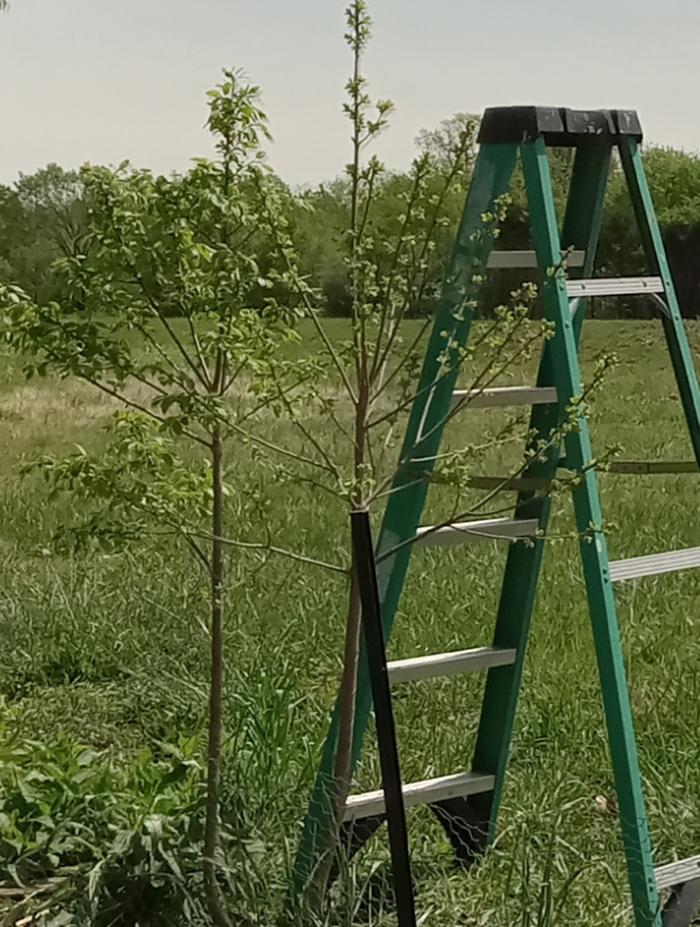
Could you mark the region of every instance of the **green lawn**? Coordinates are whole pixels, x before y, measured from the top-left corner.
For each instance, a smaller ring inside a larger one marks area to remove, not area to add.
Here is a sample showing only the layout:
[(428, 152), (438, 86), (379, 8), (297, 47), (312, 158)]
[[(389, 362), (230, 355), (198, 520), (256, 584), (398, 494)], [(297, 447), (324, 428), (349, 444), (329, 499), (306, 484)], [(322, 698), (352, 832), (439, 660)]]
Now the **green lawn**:
[[(18, 479), (19, 464), (38, 452), (95, 444), (113, 406), (77, 383), (24, 382), (15, 361), (0, 370), (0, 623), (4, 653), (0, 669), (0, 769), (15, 738), (36, 740), (57, 751), (50, 762), (60, 764), (71, 742), (95, 748), (119, 780), (125, 796), (145, 793), (139, 764), (167, 766), (175, 748), (197, 760), (206, 717), (206, 605), (200, 569), (178, 548), (140, 546), (122, 554), (68, 558), (49, 551), (47, 535), (67, 508), (51, 506), (37, 481)], [(444, 836), (427, 811), (411, 812), (410, 827), (420, 911), (429, 927), (545, 927), (554, 923), (584, 927), (631, 924), (590, 628), (568, 497), (557, 498), (552, 540), (546, 552), (496, 850), (471, 873), (455, 872)], [(225, 814), (245, 852), (234, 853), (232, 880), (235, 905), (254, 924), (273, 926), (338, 680), (343, 626), (343, 580), (278, 558), (251, 574), (251, 563), (233, 556), (229, 569)], [(627, 583), (617, 595), (651, 827), (659, 863), (700, 852), (700, 571)], [(616, 349), (621, 361), (592, 407), (591, 427), (597, 451), (619, 442), (628, 458), (691, 459), (690, 449), (660, 328), (653, 323), (590, 322), (584, 333), (583, 374), (601, 350)], [(505, 555), (495, 544), (415, 553), (390, 654), (409, 656), (489, 643)], [(469, 761), (483, 679), (454, 677), (401, 689), (395, 701), (404, 777), (409, 780), (463, 770)], [(602, 475), (602, 495), (613, 559), (700, 544), (696, 475), (638, 477)], [(344, 544), (347, 528), (341, 512), (316, 492), (277, 490), (274, 522), (277, 539), (325, 559)], [(383, 833), (359, 859), (343, 883), (348, 896), (332, 924), (394, 924), (381, 891), (371, 891), (378, 864), (388, 857)], [(474, 440), (498, 427), (500, 410), (473, 411), (451, 426), (450, 442)], [(378, 786), (378, 764), (371, 740), (358, 775), (358, 789)], [(431, 494), (429, 521), (449, 505), (446, 489)], [(500, 472), (506, 451), (484, 459), (484, 472)], [(551, 887), (554, 909), (561, 900), (559, 920), (550, 919), (546, 898)], [(513, 372), (510, 382), (530, 382), (532, 367)], [(90, 845), (95, 862), (110, 849), (106, 843)], [(124, 825), (135, 828), (145, 811), (138, 807)], [(696, 358), (700, 350), (700, 326), (690, 331)], [(13, 755), (19, 768), (39, 762), (33, 753), (24, 761)], [(153, 917), (142, 924), (177, 923)], [(99, 923), (136, 924), (107, 918)]]

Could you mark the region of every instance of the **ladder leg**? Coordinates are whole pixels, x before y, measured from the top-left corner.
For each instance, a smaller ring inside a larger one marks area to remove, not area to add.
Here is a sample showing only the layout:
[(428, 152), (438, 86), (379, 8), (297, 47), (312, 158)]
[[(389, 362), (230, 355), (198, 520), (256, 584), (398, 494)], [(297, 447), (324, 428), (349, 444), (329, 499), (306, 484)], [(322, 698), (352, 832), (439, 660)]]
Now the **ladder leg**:
[[(660, 927), (661, 923), (646, 812), (643, 798), (629, 697), (600, 505), (595, 472), (585, 470), (581, 485), (573, 493), (577, 527), (581, 535), (581, 552), (605, 712), (632, 897), (636, 927)], [(542, 266), (553, 263), (560, 248), (545, 144), (540, 140), (522, 146), (525, 179), (538, 263)], [(556, 385), (561, 394), (575, 396), (581, 393), (579, 365), (565, 282), (560, 277), (549, 277), (544, 284), (545, 317), (555, 322), (555, 335), (550, 343), (558, 358)], [(569, 465), (581, 469), (593, 459), (586, 419), (581, 415), (577, 430), (566, 434), (565, 443)]]
[(652, 202), (638, 145), (634, 140), (624, 138), (619, 147), (622, 163), (648, 263), (652, 269), (663, 281), (668, 314), (662, 314), (662, 322), (696, 459), (700, 466), (700, 390), (666, 255), (662, 237)]
[[(493, 840), (507, 765), (527, 643), (542, 559), (543, 541), (538, 539), (531, 545), (513, 544), (508, 552), (496, 622), (493, 646), (516, 649), (517, 657), (513, 665), (491, 669), (488, 674), (471, 769), (495, 775), (495, 786), (492, 793), (468, 797), (465, 801), (470, 814), (462, 822), (462, 833), (472, 833), (470, 845), (459, 849), (458, 857), (469, 862)], [(606, 144), (586, 144), (577, 149), (562, 233), (563, 246), (585, 251), (584, 265), (579, 272), (586, 276), (591, 275), (600, 231), (603, 203), (610, 162), (610, 146)], [(559, 408), (545, 405), (533, 407), (529, 429), (534, 436), (529, 450), (548, 440), (560, 421), (569, 397), (568, 393)], [(546, 530), (551, 506), (549, 498), (520, 492), (516, 505), (517, 516), (538, 519), (542, 535)], [(547, 452), (544, 461), (534, 460), (525, 475), (550, 479), (555, 475), (560, 449), (558, 440)], [(537, 386), (554, 386), (553, 352), (548, 342), (544, 350), (537, 381)], [(585, 310), (581, 305), (577, 315), (576, 336), (578, 340)]]
[[(458, 372), (458, 346), (464, 346), (468, 337), (472, 313), (467, 300), (476, 295), (479, 276), (491, 250), (492, 238), (482, 234), (484, 215), (494, 212), (497, 199), (508, 191), (517, 155), (517, 144), (484, 144), (480, 149), (434, 324), (399, 460), (399, 464), (385, 513), (378, 543), (378, 556), (414, 536), (419, 525), (427, 491), (431, 467), (422, 462), (419, 468), (425, 479), (418, 478), (411, 458), (431, 458), (437, 453)], [(322, 857), (330, 850), (333, 830), (334, 770), (340, 708), (336, 704), (295, 861), (294, 890), (302, 891), (315, 873)], [(411, 553), (408, 545), (378, 564), (377, 573), (385, 640), (389, 640)], [(352, 760), (353, 771), (358, 760), (369, 718), (371, 695), (366, 660), (363, 653), (358, 676)], [(442, 360), (448, 340), (456, 345), (449, 353), (451, 360), (446, 366)]]
[[(603, 210), (611, 157), (611, 146), (605, 142), (582, 142), (576, 152), (571, 183), (561, 235), (562, 248), (585, 250), (584, 266), (569, 273), (569, 277), (577, 276), (588, 278), (592, 276), (602, 221)], [(588, 301), (580, 299), (574, 321), (574, 333), (578, 345)]]

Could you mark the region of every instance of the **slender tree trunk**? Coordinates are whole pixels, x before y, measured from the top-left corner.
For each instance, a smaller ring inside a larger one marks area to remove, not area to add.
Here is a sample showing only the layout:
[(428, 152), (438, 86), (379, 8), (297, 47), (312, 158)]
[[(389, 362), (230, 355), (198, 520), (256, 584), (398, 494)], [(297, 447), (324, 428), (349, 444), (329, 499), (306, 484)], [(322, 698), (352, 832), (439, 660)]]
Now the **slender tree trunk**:
[(231, 923), (225, 912), (216, 875), (216, 861), (219, 837), (223, 676), (223, 546), (221, 541), (223, 530), (223, 484), (221, 435), (218, 429), (212, 434), (212, 487), (213, 497), (211, 581), (211, 671), (209, 714), (206, 812), (203, 872), (206, 896), (209, 913), (216, 927), (231, 927)]
[(327, 852), (320, 862), (311, 887), (310, 901), (313, 908), (319, 909), (323, 906), (329, 879), (338, 855), (343, 810), (350, 790), (351, 765), (355, 715), (355, 705), (361, 633), (361, 607), (354, 566), (351, 573), (344, 651), (343, 670), (339, 692), (340, 711), (333, 784), (331, 833)]
[(353, 562), (346, 625), (343, 672), (340, 689), (340, 703), (341, 707), (339, 723), (338, 743), (335, 767), (335, 774), (337, 786), (337, 817), (340, 818), (340, 812), (346, 801), (350, 786), (352, 746), (354, 726), (361, 630), (361, 606), (355, 568)]
[[(320, 906), (324, 898), (329, 877), (338, 854), (343, 812), (350, 791), (352, 766), (352, 748), (354, 735), (357, 683), (362, 631), (362, 612), (353, 554), (345, 636), (343, 670), (339, 694), (339, 723), (334, 772), (333, 817), (331, 839), (328, 850), (317, 871), (312, 897), (313, 906)], [(354, 464), (355, 490), (351, 506), (355, 509), (363, 507), (367, 411), (369, 399), (367, 380), (361, 367), (357, 402), (355, 410), (355, 445)]]
[[(353, 556), (346, 630), (343, 674), (340, 696), (340, 712), (339, 731), (335, 770), (338, 803), (336, 809), (338, 819), (347, 799), (350, 784), (352, 745), (355, 716), (355, 704), (361, 635), (361, 606)], [(362, 365), (359, 372), (358, 397), (355, 412), (355, 440), (354, 463), (355, 491), (352, 503), (353, 510), (363, 508), (366, 431), (366, 421), (369, 393), (364, 369)]]

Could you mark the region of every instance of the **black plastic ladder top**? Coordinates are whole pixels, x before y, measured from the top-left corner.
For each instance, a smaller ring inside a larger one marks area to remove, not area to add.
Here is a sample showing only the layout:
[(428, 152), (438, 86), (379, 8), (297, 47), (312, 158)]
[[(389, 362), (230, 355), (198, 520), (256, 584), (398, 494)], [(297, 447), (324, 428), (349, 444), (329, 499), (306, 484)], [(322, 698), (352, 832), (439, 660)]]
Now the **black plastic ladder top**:
[(485, 110), (478, 137), (478, 143), (499, 144), (519, 144), (544, 138), (546, 144), (551, 146), (576, 147), (587, 139), (599, 139), (615, 145), (623, 136), (640, 142), (643, 135), (637, 112), (633, 110), (576, 110), (564, 108), (533, 106), (491, 107)]

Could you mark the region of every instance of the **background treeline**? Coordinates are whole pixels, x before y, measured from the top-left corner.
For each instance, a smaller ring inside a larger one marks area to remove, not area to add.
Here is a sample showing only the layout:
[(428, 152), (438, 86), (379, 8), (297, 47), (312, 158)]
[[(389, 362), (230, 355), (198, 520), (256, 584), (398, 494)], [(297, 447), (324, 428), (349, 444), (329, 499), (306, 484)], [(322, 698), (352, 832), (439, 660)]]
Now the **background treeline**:
[[(64, 284), (55, 262), (79, 254), (84, 245), (83, 231), (88, 210), (79, 173), (52, 164), (31, 175), (24, 175), (12, 186), (0, 186), (0, 280), (21, 285), (33, 298), (43, 301), (60, 298)], [(700, 157), (668, 148), (646, 147), (645, 162), (651, 190), (663, 232), (683, 314), (693, 318), (700, 317)], [(327, 313), (336, 317), (348, 314), (349, 300), (342, 256), (349, 203), (347, 178), (341, 177), (313, 188), (287, 190), (288, 218), (299, 251), (302, 269), (322, 291)], [(605, 276), (632, 275), (645, 272), (641, 247), (619, 164), (614, 164), (609, 182), (606, 213), (598, 255), (598, 274)], [(428, 271), (412, 298), (411, 314), (422, 315), (431, 311), (469, 182), (471, 164), (459, 176), (439, 209), (443, 218), (434, 251), (426, 256)], [(379, 183), (379, 193), (372, 215), (367, 217), (375, 247), (380, 251), (404, 215), (412, 184), (410, 172), (384, 172)], [(464, 114), (457, 114), (432, 131), (422, 131), (417, 140), (418, 149), (449, 166), (448, 152), (458, 133), (467, 130), (471, 135), (471, 163), (475, 153), (476, 120)], [(498, 248), (526, 248), (528, 222), (522, 180), (517, 178)], [(647, 318), (656, 310), (643, 298), (629, 298), (626, 302), (597, 300), (591, 310), (596, 317)], [(483, 311), (507, 300), (509, 293), (522, 278), (522, 272), (501, 272), (488, 276)], [(558, 208), (563, 210), (572, 155), (571, 150), (553, 150), (551, 163)]]

